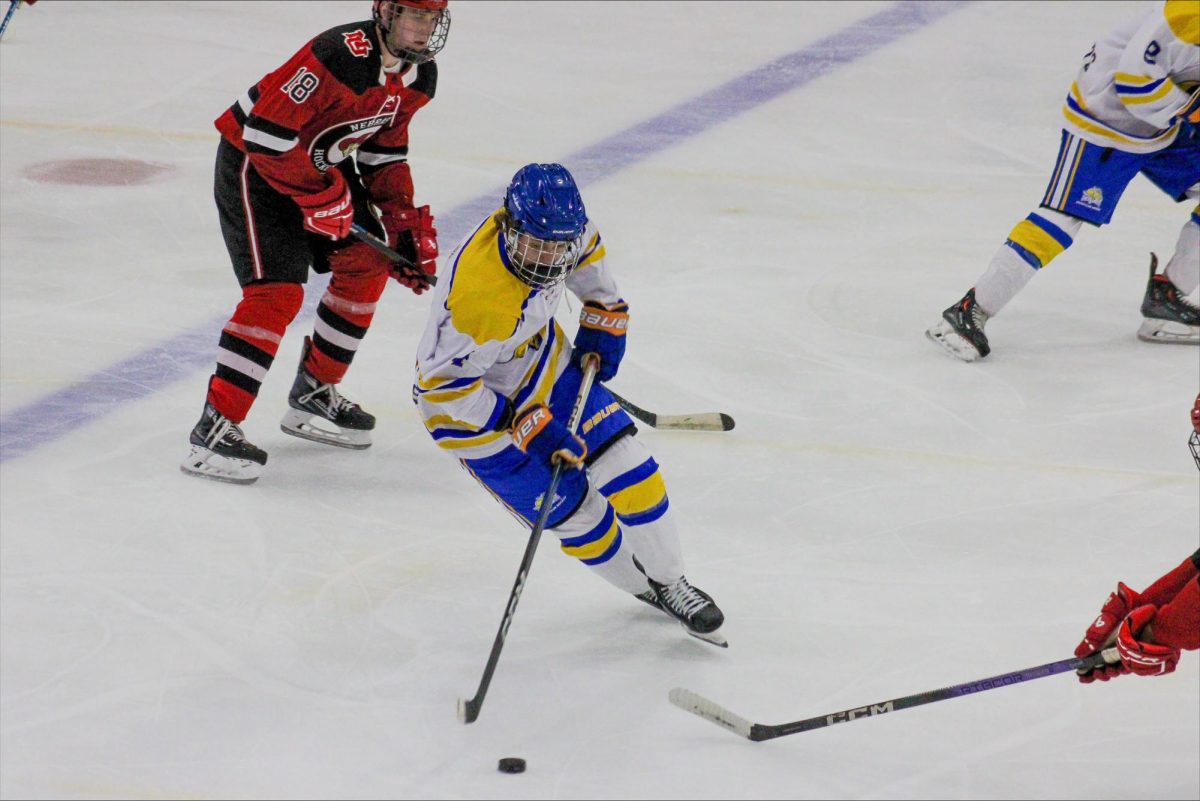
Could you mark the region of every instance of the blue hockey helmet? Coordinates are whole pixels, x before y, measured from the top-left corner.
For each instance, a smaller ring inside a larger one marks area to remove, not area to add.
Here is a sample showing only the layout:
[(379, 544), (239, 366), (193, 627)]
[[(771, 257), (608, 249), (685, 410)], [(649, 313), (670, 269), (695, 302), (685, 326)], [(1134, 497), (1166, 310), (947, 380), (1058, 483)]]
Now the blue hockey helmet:
[(570, 172), (560, 164), (534, 164), (521, 168), (514, 176), (505, 194), (503, 232), (506, 253), (510, 268), (519, 279), (536, 288), (546, 288), (565, 280), (577, 264), (581, 253), (587, 217), (581, 196)]

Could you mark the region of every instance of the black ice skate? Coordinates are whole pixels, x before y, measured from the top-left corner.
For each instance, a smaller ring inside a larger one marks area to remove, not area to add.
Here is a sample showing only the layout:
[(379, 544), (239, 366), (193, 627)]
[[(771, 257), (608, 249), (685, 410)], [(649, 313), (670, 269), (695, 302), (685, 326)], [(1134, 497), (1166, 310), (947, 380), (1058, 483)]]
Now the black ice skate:
[(1151, 253), (1150, 276), (1141, 308), (1144, 319), (1137, 333), (1139, 339), (1149, 342), (1200, 344), (1200, 307), (1194, 306), (1182, 297), (1178, 289), (1166, 275), (1157, 273), (1158, 261), (1156, 255)]
[(991, 349), (983, 329), (989, 318), (976, 302), (974, 288), (971, 288), (961, 300), (943, 312), (943, 320), (935, 326), (926, 331), (926, 336), (955, 357), (970, 362), (988, 355)]
[(375, 417), (340, 395), (334, 384), (322, 384), (303, 367), (312, 341), (306, 337), (296, 377), (289, 396), (289, 410), (281, 421), (281, 430), (288, 434), (313, 441), (353, 449), (366, 449), (372, 444), (370, 433), (375, 426)]
[(246, 441), (240, 427), (218, 412), (211, 404), (206, 403), (201, 418), (192, 431), (189, 438), (191, 449), (187, 459), (180, 466), (183, 472), (215, 480), (239, 484), (250, 484), (258, 480), (262, 467), (267, 463), (267, 452)]
[(719, 631), (724, 621), (724, 615), (709, 595), (691, 585), (686, 578), (682, 576), (666, 586), (648, 578), (651, 591), (634, 595), (639, 599), (657, 607), (679, 621), (685, 630), (691, 635), (720, 647), (729, 647), (726, 639)]

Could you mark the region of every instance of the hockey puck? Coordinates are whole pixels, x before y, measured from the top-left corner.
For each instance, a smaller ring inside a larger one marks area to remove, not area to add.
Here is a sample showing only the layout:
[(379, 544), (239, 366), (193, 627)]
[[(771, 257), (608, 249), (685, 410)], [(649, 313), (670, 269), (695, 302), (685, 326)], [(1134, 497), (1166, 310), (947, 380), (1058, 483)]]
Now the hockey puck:
[(524, 759), (512, 757), (507, 757), (499, 759), (498, 768), (500, 772), (516, 774), (525, 772), (526, 767), (526, 763)]

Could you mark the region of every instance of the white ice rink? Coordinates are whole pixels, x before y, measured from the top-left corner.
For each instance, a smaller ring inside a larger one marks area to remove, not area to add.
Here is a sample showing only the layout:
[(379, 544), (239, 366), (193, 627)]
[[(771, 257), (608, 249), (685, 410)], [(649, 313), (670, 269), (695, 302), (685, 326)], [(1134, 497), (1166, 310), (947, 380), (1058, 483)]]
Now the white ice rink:
[[(527, 161), (561, 161), (575, 169), (633, 315), (628, 355), (612, 388), (656, 412), (728, 411), (738, 423), (730, 434), (641, 431), (664, 471), (693, 580), (722, 604), (730, 649), (712, 648), (590, 574), (545, 536), (479, 722), (459, 724), (454, 703), (475, 690), (527, 536), (424, 432), (410, 400), (412, 362), (428, 303), (393, 283), (343, 389), (381, 419), (370, 451), (340, 451), (285, 436), (278, 427), (311, 311), (291, 327), (244, 430), (271, 458), (259, 483), (246, 488), (186, 478), (177, 468), (202, 405), (220, 328), (239, 298), (211, 201), (216, 116), (320, 30), (369, 15), (370, 2), (45, 2), (17, 11), (0, 45), (0, 796), (14, 798), (1200, 798), (1200, 657), (1186, 652), (1175, 675), (1082, 687), (1068, 674), (763, 743), (748, 743), (668, 704), (669, 688), (687, 686), (758, 722), (782, 723), (1067, 658), (1118, 579), (1140, 590), (1200, 545), (1198, 473), (1185, 444), (1200, 375), (1198, 349), (1136, 340), (1149, 251), (1168, 257), (1189, 211), (1136, 178), (1109, 227), (1086, 231), (988, 326), (994, 354), (970, 366), (942, 354), (922, 333), (970, 286), (1013, 225), (1041, 199), (1058, 148), (1061, 101), (1090, 42), (1128, 17), (1137, 3), (988, 2), (964, 5), (707, 2), (455, 2), (435, 100), (414, 118), (410, 156), (419, 201), (433, 205), (447, 253)], [(502, 756), (526, 758), (525, 775), (496, 772)], [(774, 78), (788, 91), (754, 95)]]

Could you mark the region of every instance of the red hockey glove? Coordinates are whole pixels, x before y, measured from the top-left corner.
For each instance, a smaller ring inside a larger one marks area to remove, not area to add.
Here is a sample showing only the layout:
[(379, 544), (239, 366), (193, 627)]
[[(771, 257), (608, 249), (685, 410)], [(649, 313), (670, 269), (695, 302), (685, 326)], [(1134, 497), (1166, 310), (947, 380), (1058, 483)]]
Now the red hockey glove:
[(436, 229), (433, 216), (428, 205), (417, 208), (401, 207), (396, 204), (386, 204), (381, 207), (383, 222), (390, 238), (394, 239), (399, 252), (410, 259), (414, 266), (396, 264), (391, 273), (393, 278), (419, 295), (431, 286), (427, 276), (436, 275), (436, 259), (439, 254)]
[(1135, 609), (1127, 616), (1119, 627), (1116, 642), (1121, 661), (1128, 671), (1141, 676), (1165, 675), (1174, 671), (1181, 655), (1180, 649), (1159, 644), (1146, 642), (1138, 638), (1156, 614), (1156, 608), (1150, 605), (1143, 605)]
[(569, 431), (564, 424), (554, 418), (549, 408), (542, 404), (537, 404), (526, 409), (513, 421), (512, 434), (515, 444), (523, 451), (534, 455), (553, 464), (561, 459), (571, 466), (579, 469), (587, 455), (588, 449), (584, 441)]
[[(1116, 638), (1118, 627), (1133, 608), (1141, 605), (1140, 595), (1119, 581), (1117, 590), (1109, 596), (1102, 608), (1101, 613), (1087, 630), (1082, 640), (1075, 650), (1075, 656), (1081, 658), (1097, 653), (1112, 645)], [(1087, 672), (1078, 673), (1080, 682), (1086, 684), (1096, 680), (1105, 681), (1130, 672), (1130, 668), (1123, 662), (1103, 665)]]
[(328, 174), (333, 176), (333, 185), (319, 192), (294, 198), (304, 215), (304, 226), (309, 230), (335, 240), (345, 239), (350, 233), (354, 212), (350, 191), (346, 181), (338, 171), (332, 169)]

